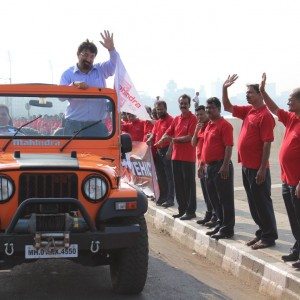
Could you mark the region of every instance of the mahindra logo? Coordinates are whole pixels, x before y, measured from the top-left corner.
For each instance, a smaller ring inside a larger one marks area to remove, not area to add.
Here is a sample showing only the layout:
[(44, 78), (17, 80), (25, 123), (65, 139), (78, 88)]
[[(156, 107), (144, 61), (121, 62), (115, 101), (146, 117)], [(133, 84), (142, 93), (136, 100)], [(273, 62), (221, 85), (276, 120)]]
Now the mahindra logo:
[(124, 81), (123, 87), (125, 91), (129, 92), (130, 91), (132, 86), (126, 81), (124, 79), (123, 83)]
[(140, 108), (141, 106), (141, 104), (137, 101), (135, 97), (130, 94), (129, 92), (131, 88), (131, 86), (127, 83), (128, 84), (124, 86), (120, 84), (120, 91), (122, 95), (124, 98), (121, 97), (120, 102), (121, 107), (125, 102), (127, 100), (129, 100), (133, 106), (134, 105), (136, 108)]

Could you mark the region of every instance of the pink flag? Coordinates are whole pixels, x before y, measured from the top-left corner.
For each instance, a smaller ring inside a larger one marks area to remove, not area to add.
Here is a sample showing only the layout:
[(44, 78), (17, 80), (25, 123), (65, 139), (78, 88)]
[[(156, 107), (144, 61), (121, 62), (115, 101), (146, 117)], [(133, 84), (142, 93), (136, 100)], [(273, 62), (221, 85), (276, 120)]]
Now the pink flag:
[(143, 119), (150, 119), (150, 118), (145, 108), (145, 106), (141, 101), (139, 96), (122, 62), (119, 56), (117, 63), (114, 80), (114, 86), (118, 96), (119, 102), (119, 111), (129, 112), (130, 113), (135, 114), (138, 118)]

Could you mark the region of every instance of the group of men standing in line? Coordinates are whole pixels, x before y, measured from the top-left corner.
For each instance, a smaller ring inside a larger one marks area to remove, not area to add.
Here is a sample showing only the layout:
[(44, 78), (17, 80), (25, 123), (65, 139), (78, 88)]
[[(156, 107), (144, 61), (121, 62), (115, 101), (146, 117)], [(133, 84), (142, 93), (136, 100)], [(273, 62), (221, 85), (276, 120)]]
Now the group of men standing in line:
[[(233, 126), (221, 116), (221, 101), (214, 96), (206, 101), (206, 108), (196, 103), (196, 116), (190, 111), (191, 99), (188, 95), (181, 95), (178, 100), (181, 114), (173, 119), (167, 112), (167, 103), (159, 98), (154, 105), (158, 120), (154, 124), (150, 122), (146, 125), (133, 116), (131, 122), (127, 129), (136, 128), (139, 123), (143, 124), (143, 134), (139, 133), (147, 143), (152, 144), (161, 196), (156, 203), (165, 207), (173, 206), (175, 194), (178, 204), (178, 213), (172, 217), (188, 220), (196, 217), (196, 195), (195, 164), (197, 151), (197, 168), (207, 209), (204, 219), (196, 222), (214, 228), (206, 233), (215, 239), (230, 238), (234, 235), (235, 216), (233, 182), (233, 166), (231, 160), (233, 141)], [(258, 228), (253, 239), (246, 244), (254, 249), (259, 249), (273, 246), (278, 235), (271, 195), (271, 180), (268, 160), (270, 153), (271, 144), (274, 139), (273, 132), (275, 121), (270, 112), (278, 116), (278, 120), (286, 127), (279, 156), (283, 186), (282, 193), (293, 235), (296, 241), (290, 254), (281, 256), (284, 261), (296, 261), (293, 266), (300, 269), (300, 137), (300, 88), (293, 91), (288, 100), (289, 111), (281, 110), (268, 95), (265, 89), (266, 77), (264, 73), (260, 84), (248, 85), (246, 95), (249, 105), (245, 106), (232, 105), (228, 97), (227, 89), (238, 79), (237, 75), (228, 76), (223, 86), (223, 101), (224, 109), (243, 121), (238, 143), (238, 157), (242, 167), (242, 176), (251, 214)], [(100, 64), (93, 64), (98, 48), (88, 40), (79, 45), (77, 53), (78, 63), (64, 72), (60, 84), (71, 85), (84, 90), (90, 86), (105, 87), (105, 79), (114, 74), (118, 55), (114, 46), (113, 35), (106, 31), (102, 35), (102, 46), (109, 51), (110, 60)], [(78, 101), (70, 101), (66, 115), (66, 128), (71, 132), (103, 118), (101, 103)], [(98, 130), (101, 134), (106, 130), (100, 122)], [(145, 136), (145, 126), (149, 130)]]
[[(206, 101), (206, 106), (200, 105), (195, 106), (195, 115), (190, 111), (191, 99), (188, 95), (181, 95), (178, 100), (181, 114), (173, 118), (167, 114), (167, 103), (161, 100), (155, 102), (155, 108), (159, 118), (146, 142), (154, 147), (155, 164), (160, 191), (160, 196), (156, 204), (167, 208), (174, 205), (174, 194), (178, 203), (178, 213), (172, 216), (184, 220), (190, 220), (196, 217), (196, 199), (195, 164), (197, 160), (197, 169), (207, 210), (203, 219), (196, 222), (213, 229), (205, 233), (215, 239), (230, 238), (234, 236), (235, 215), (233, 178), (234, 174), (231, 159), (233, 143), (233, 126), (221, 116), (221, 101), (213, 96)], [(296, 241), (290, 253), (281, 257), (285, 261), (296, 261), (293, 266), (300, 269), (299, 255), (300, 251), (300, 89), (293, 90), (288, 100), (289, 111), (281, 110), (268, 95), (265, 89), (266, 77), (264, 73), (260, 84), (253, 84), (247, 85), (246, 98), (249, 105), (242, 106), (232, 105), (228, 96), (228, 89), (239, 77), (235, 74), (226, 79), (223, 85), (223, 93), (222, 100), (224, 109), (243, 121), (238, 141), (238, 159), (242, 167), (242, 177), (251, 215), (258, 228), (253, 239), (245, 244), (255, 250), (273, 246), (278, 236), (277, 227), (271, 195), (271, 180), (269, 164), (269, 158), (274, 135), (275, 121), (271, 113), (277, 115), (279, 121), (283, 123), (286, 129), (281, 148), (279, 158), (281, 169), (281, 177), (283, 182), (282, 193), (293, 235)]]

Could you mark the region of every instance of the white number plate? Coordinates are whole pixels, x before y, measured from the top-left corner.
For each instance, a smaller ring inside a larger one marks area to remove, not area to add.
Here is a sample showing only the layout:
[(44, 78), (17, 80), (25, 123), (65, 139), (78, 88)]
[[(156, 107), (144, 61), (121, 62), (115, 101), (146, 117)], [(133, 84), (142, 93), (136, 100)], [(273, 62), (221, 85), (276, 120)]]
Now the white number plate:
[(43, 248), (37, 249), (31, 245), (25, 245), (25, 259), (49, 258), (63, 258), (78, 257), (78, 244), (71, 244), (69, 248), (63, 248), (59, 247), (55, 249), (47, 249)]

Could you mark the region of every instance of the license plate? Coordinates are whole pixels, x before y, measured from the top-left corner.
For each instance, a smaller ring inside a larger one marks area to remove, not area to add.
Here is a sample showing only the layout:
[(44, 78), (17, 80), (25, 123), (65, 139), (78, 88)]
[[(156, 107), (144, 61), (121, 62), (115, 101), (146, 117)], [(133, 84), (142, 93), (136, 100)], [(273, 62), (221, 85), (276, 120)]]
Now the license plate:
[(59, 247), (47, 249), (43, 248), (37, 249), (32, 245), (25, 245), (25, 259), (34, 259), (43, 258), (41, 259), (48, 258), (67, 258), (78, 257), (78, 244), (72, 244), (67, 248)]

